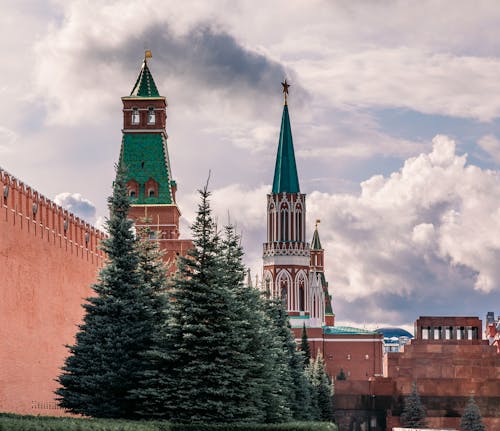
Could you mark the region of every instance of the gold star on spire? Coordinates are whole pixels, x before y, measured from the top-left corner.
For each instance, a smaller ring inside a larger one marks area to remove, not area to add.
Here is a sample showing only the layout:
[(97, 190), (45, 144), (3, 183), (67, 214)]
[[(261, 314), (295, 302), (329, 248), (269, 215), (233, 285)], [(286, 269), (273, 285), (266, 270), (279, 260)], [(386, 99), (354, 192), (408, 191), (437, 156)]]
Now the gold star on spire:
[(287, 83), (287, 82), (286, 78), (281, 84), (283, 88), (284, 98), (284, 104), (287, 105), (287, 101), (288, 89), (291, 85)]
[(315, 226), (316, 231), (319, 223), (320, 223), (320, 219), (317, 219), (315, 225)]

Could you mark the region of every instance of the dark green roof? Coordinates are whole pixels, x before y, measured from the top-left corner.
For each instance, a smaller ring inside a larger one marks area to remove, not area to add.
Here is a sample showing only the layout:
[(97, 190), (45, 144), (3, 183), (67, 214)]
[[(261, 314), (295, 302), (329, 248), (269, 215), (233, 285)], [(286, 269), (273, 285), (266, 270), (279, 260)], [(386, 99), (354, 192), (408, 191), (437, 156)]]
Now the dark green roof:
[(273, 184), (272, 193), (281, 193), (285, 192), (292, 193), (299, 193), (300, 191), (296, 165), (294, 151), (292, 135), (288, 111), (288, 106), (284, 104), (278, 150), (276, 160), (275, 170)]
[[(122, 142), (121, 157), (121, 162), (125, 165), (126, 171), (126, 181), (135, 180), (140, 185), (139, 196), (132, 200), (132, 204), (173, 204), (170, 185), (175, 182), (171, 181), (164, 139), (161, 133), (138, 133), (136, 134), (124, 134)], [(145, 183), (151, 178), (158, 183), (158, 197), (152, 197), (146, 196)]]
[(143, 97), (160, 97), (158, 90), (154, 81), (151, 73), (147, 65), (147, 61), (144, 59), (139, 75), (133, 88), (131, 92), (130, 96)]
[(314, 232), (311, 244), (311, 249), (314, 250), (321, 250), (322, 248), (321, 244), (317, 227), (316, 228)]
[(378, 335), (378, 333), (374, 331), (345, 326), (328, 326), (323, 328), (324, 335), (325, 334), (330, 334), (353, 335), (360, 335), (371, 334)]

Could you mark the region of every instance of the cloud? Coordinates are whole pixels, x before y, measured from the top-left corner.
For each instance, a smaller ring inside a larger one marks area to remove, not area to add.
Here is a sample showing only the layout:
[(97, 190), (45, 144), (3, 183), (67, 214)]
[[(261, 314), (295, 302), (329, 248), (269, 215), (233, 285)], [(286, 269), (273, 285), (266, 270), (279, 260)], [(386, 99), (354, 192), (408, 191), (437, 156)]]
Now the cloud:
[(483, 149), (486, 153), (492, 157), (495, 163), (500, 164), (500, 142), (495, 136), (491, 135), (485, 135), (479, 139), (478, 143), (479, 147)]
[(75, 193), (63, 192), (55, 196), (54, 202), (64, 208), (73, 213), (84, 220), (92, 223), (95, 221), (96, 209), (93, 203), (85, 198), (79, 193)]
[(423, 314), (437, 308), (442, 313), (455, 314), (453, 307), (464, 310), (463, 297), (475, 298), (484, 307), (491, 296), (500, 290), (500, 270), (497, 264), (500, 253), (500, 177), (498, 172), (483, 169), (467, 164), (467, 155), (456, 155), (454, 141), (445, 136), (434, 137), (432, 151), (406, 160), (402, 168), (387, 177), (374, 176), (362, 183), (360, 196), (330, 194), (314, 192), (308, 196), (308, 218), (321, 218), (321, 238), (326, 251), (327, 272), (338, 306), (353, 314), (358, 320), (403, 322), (409, 310), (418, 310)]

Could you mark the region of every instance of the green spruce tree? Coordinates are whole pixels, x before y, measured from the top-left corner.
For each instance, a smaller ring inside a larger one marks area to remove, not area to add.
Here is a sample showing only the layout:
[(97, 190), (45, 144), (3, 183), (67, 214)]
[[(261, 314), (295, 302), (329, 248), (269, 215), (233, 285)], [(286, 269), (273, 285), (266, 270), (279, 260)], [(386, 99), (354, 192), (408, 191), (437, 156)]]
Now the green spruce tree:
[(401, 421), (404, 427), (408, 428), (412, 428), (421, 427), (425, 426), (426, 420), (426, 413), (419, 396), (416, 382), (413, 382), (411, 394), (405, 399), (404, 408), (401, 415)]
[(280, 347), (279, 363), (282, 368), (279, 370), (281, 375), (280, 379), (281, 393), (285, 398), (286, 402), (283, 406), (281, 414), (283, 420), (287, 420), (291, 414), (292, 419), (301, 420), (309, 420), (311, 417), (311, 405), (310, 390), (304, 370), (304, 360), (302, 351), (297, 350), (297, 344), (292, 333), (288, 316), (285, 308), (284, 303), (281, 299), (275, 299), (270, 302), (269, 308), (276, 333), (277, 340)]
[(308, 340), (307, 332), (305, 324), (303, 326), (301, 338), (301, 342), (300, 349), (303, 353), (304, 363), (304, 367), (306, 367), (309, 365), (311, 357), (310, 346)]
[(165, 416), (162, 402), (163, 396), (159, 384), (162, 371), (152, 352), (157, 352), (161, 347), (166, 329), (165, 325), (168, 315), (167, 270), (163, 260), (163, 254), (155, 237), (154, 232), (148, 224), (151, 220), (143, 219), (144, 224), (137, 227), (137, 235), (138, 241), (136, 247), (139, 259), (138, 268), (144, 289), (150, 289), (150, 304), (152, 323), (154, 327), (151, 346), (143, 355), (145, 362), (144, 368), (140, 372), (138, 387), (131, 391), (130, 398), (136, 401), (136, 412), (139, 417), (147, 418), (156, 417), (162, 418)]
[(316, 420), (327, 421), (333, 421), (333, 386), (329, 376), (326, 370), (324, 359), (320, 351), (318, 350), (317, 356), (306, 369), (306, 373), (310, 382), (312, 393), (311, 397), (312, 401), (312, 411)]
[(143, 357), (143, 353), (150, 348), (154, 329), (151, 306), (151, 289), (144, 285), (138, 270), (139, 258), (136, 248), (136, 240), (132, 231), (132, 222), (128, 219), (129, 203), (123, 168), (118, 168), (116, 180), (113, 187), (113, 194), (109, 199), (110, 217), (107, 223), (109, 237), (102, 242), (102, 248), (106, 253), (108, 261), (100, 273), (98, 282), (92, 286), (96, 296), (88, 298), (84, 304), (85, 314), (76, 336), (75, 344), (69, 347), (70, 354), (66, 360), (63, 371), (58, 380), (61, 386), (56, 392), (61, 406), (73, 413), (96, 417), (133, 418), (137, 409), (136, 402), (130, 395), (132, 390), (137, 387), (141, 371), (148, 366), (148, 361)]
[(461, 419), (461, 431), (487, 431), (483, 424), (481, 414), (479, 408), (476, 403), (473, 397), (471, 396), (467, 404)]
[(164, 417), (176, 422), (225, 422), (260, 421), (264, 419), (263, 406), (261, 398), (263, 375), (262, 364), (257, 364), (255, 350), (259, 345), (259, 329), (252, 333), (259, 322), (258, 314), (254, 318), (248, 304), (260, 300), (244, 284), (244, 269), (241, 262), (242, 252), (239, 246), (239, 240), (231, 226), (226, 231), (226, 239), (222, 240), (216, 230), (209, 203), (209, 193), (206, 187), (200, 192), (201, 200), (192, 230), (194, 248), (189, 251), (187, 257), (179, 257), (178, 270), (171, 282), (169, 314), (162, 341), (151, 355), (158, 367), (159, 375), (158, 384), (162, 397), (157, 404), (163, 406)]

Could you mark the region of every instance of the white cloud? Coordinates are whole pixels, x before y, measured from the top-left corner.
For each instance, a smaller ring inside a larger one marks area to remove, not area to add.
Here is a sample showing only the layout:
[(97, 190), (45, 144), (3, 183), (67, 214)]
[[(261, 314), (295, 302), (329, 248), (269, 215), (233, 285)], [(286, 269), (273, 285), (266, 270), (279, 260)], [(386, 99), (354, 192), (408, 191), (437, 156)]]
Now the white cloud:
[[(63, 192), (55, 196), (54, 201), (57, 204), (78, 216), (84, 220), (91, 223), (95, 222), (96, 209), (93, 203), (78, 193)], [(101, 222), (101, 218), (99, 218), (100, 223)]]
[(479, 147), (483, 149), (488, 155), (490, 155), (497, 164), (500, 164), (500, 142), (494, 135), (488, 134), (490, 135), (485, 135), (479, 139), (478, 143)]

